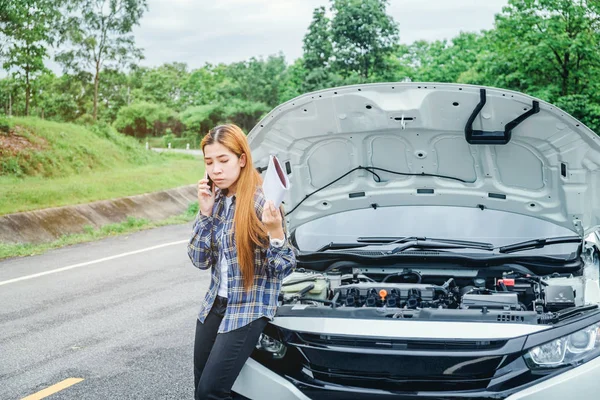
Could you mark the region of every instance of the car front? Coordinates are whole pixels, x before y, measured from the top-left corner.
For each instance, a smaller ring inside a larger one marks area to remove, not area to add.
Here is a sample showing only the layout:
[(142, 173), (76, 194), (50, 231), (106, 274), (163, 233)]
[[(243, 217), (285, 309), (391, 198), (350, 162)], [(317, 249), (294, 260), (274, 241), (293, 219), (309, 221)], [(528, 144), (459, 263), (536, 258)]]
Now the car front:
[(292, 186), (284, 199), (290, 238), (298, 250), (298, 267), (283, 283), (277, 315), (266, 328), (233, 388), (239, 396), (252, 399), (354, 399), (391, 398), (557, 399), (576, 394), (580, 399), (591, 398), (600, 386), (600, 297), (597, 229), (600, 213), (595, 200), (599, 185), (600, 148), (596, 135), (576, 120), (550, 104), (510, 91), (464, 85), (403, 83), (350, 86), (311, 93), (277, 107), (248, 134), (258, 170), (275, 154), (284, 166)]

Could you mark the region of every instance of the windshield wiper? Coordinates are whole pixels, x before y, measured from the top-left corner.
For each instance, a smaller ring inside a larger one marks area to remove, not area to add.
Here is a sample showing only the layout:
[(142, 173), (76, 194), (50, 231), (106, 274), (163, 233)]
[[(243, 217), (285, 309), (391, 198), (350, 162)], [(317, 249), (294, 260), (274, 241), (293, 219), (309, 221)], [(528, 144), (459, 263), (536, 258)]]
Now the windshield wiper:
[(395, 254), (411, 248), (446, 249), (453, 249), (468, 248), (491, 251), (495, 247), (491, 243), (471, 241), (462, 240), (448, 239), (409, 236), (405, 237), (359, 237), (356, 241), (360, 243), (381, 244), (402, 244), (402, 246), (398, 246), (386, 254)]
[(425, 249), (467, 249), (465, 248), (481, 250), (492, 251), (494, 250), (493, 244), (481, 243), (471, 244), (474, 242), (456, 243), (451, 243), (451, 241), (438, 241), (431, 239), (424, 240), (415, 240), (404, 243), (385, 253), (390, 255), (405, 251), (405, 250), (414, 248)]
[(335, 250), (350, 249), (364, 247), (369, 246), (368, 244), (354, 243), (341, 243), (329, 242), (331, 243), (327, 244), (316, 250), (316, 252), (322, 252), (328, 250)]
[(315, 252), (321, 252), (329, 250), (340, 250), (358, 248), (370, 246), (380, 246), (392, 244), (403, 244), (399, 246), (385, 253), (388, 254), (394, 254), (410, 248), (452, 249), (465, 248), (471, 248), (485, 250), (493, 250), (493, 246), (491, 243), (445, 239), (428, 238), (424, 237), (406, 236), (408, 237), (359, 237), (356, 243), (338, 243), (332, 242), (321, 247)]
[(542, 238), (521, 242), (499, 247), (499, 253), (510, 253), (518, 251), (536, 249), (542, 248), (548, 245), (560, 244), (573, 243), (582, 243), (582, 238), (578, 236), (566, 236), (564, 237)]

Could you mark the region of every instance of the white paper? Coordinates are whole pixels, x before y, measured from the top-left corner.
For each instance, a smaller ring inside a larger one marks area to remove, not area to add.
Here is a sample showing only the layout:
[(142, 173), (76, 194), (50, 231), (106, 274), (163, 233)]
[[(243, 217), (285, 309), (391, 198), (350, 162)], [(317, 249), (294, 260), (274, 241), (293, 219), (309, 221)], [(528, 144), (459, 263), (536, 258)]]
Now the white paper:
[(275, 156), (271, 155), (267, 169), (263, 181), (263, 189), (266, 200), (272, 200), (276, 208), (278, 208), (283, 200), (285, 192), (289, 190), (289, 181), (287, 176), (284, 172), (279, 161)]

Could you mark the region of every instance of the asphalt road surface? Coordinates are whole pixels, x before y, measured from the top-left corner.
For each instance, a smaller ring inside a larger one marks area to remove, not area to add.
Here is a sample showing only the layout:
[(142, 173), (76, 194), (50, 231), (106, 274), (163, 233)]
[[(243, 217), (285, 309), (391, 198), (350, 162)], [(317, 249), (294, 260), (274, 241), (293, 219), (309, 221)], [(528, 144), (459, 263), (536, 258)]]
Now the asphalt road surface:
[(193, 399), (193, 341), (196, 317), (200, 301), (208, 286), (210, 275), (193, 267), (187, 256), (186, 246), (191, 230), (191, 224), (160, 228), (61, 249), (38, 256), (0, 261), (0, 399), (39, 399), (51, 394), (48, 399)]

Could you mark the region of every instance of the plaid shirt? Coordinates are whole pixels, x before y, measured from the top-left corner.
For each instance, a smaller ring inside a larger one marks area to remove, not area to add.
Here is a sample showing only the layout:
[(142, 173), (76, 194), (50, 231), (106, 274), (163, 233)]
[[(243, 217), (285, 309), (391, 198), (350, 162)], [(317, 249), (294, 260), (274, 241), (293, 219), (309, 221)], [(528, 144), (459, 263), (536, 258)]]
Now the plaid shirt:
[[(280, 249), (270, 245), (267, 249), (257, 247), (254, 252), (255, 273), (252, 287), (248, 292), (244, 289), (241, 271), (238, 262), (234, 231), (235, 195), (229, 211), (226, 215), (224, 196), (221, 191), (217, 190), (211, 218), (199, 213), (194, 224), (193, 233), (188, 246), (188, 254), (193, 264), (200, 269), (212, 269), (210, 286), (202, 302), (198, 318), (203, 323), (209, 312), (217, 295), (221, 279), (219, 257), (219, 249), (223, 248), (228, 267), (228, 296), (227, 310), (218, 330), (219, 334), (240, 328), (261, 317), (273, 318), (277, 308), (278, 298), (283, 278), (289, 274), (295, 266), (296, 262), (294, 250), (287, 240)], [(261, 187), (255, 193), (255, 212), (261, 221), (265, 198)], [(221, 236), (224, 228), (227, 234)]]

